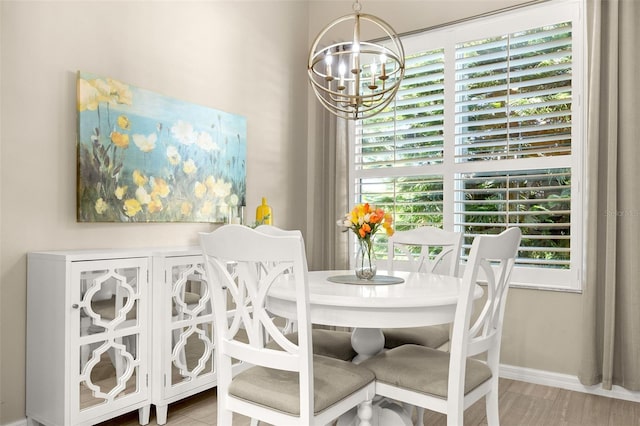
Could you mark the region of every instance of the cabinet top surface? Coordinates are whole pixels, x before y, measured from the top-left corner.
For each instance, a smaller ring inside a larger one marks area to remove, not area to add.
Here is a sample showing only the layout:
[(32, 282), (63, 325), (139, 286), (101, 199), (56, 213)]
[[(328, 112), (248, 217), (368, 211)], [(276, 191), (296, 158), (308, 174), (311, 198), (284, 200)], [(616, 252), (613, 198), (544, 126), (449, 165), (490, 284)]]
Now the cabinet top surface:
[(72, 261), (89, 260), (140, 257), (146, 257), (155, 256), (162, 257), (185, 256), (200, 255), (201, 251), (199, 247), (195, 246), (185, 246), (181, 247), (161, 247), (139, 248), (122, 248), (92, 249), (62, 250), (53, 250), (28, 252), (28, 258), (52, 259)]

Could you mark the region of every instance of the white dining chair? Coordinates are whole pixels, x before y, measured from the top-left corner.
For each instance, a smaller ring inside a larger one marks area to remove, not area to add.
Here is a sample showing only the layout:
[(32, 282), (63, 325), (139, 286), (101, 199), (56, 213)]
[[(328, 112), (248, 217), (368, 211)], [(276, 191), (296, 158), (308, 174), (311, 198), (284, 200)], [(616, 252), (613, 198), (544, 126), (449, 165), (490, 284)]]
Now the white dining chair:
[[(404, 345), (379, 354), (361, 363), (376, 373), (376, 394), (419, 407), (447, 414), (447, 426), (463, 426), (464, 410), (484, 396), (486, 400), (487, 421), (489, 426), (499, 425), (498, 395), (500, 346), (504, 313), (510, 279), (521, 237), (520, 228), (511, 228), (498, 235), (491, 236), (483, 235), (474, 239), (461, 283), (460, 296), (456, 310), (449, 353), (417, 345)], [(474, 288), (479, 280), (486, 281), (486, 298), (477, 318), (473, 322)], [(476, 358), (481, 354), (486, 354), (486, 358)]]
[[(432, 272), (445, 275), (458, 276), (460, 257), (460, 252), (463, 234), (459, 232), (446, 231), (432, 226), (424, 226), (409, 230), (397, 231), (388, 239), (388, 258), (390, 270), (407, 270), (415, 272)], [(450, 325), (441, 325), (407, 328), (383, 329), (385, 340), (385, 348), (391, 349), (406, 344), (417, 344), (432, 348), (440, 348), (448, 342), (450, 337)]]
[[(351, 361), (357, 354), (352, 345), (351, 340), (351, 333), (347, 331), (312, 328), (313, 354), (328, 356), (347, 361)], [(275, 236), (298, 235), (299, 231), (284, 230), (273, 225), (260, 225), (254, 229), (260, 232)], [(297, 344), (298, 338), (295, 322), (290, 320), (285, 320), (285, 324), (281, 327), (289, 340)], [(273, 348), (278, 348), (278, 345), (274, 342), (269, 345)], [(306, 254), (304, 260), (305, 264), (305, 268), (307, 268)]]
[[(312, 353), (313, 338), (309, 316), (309, 293), (303, 240), (300, 231), (293, 231), (290, 235), (274, 236), (240, 225), (225, 225), (210, 233), (200, 233), (200, 239), (208, 282), (212, 288), (214, 312), (215, 350), (218, 379), (217, 392), (218, 414), (217, 425), (231, 425), (234, 412), (254, 419), (277, 425), (326, 425), (350, 409), (360, 406), (358, 412), (363, 425), (369, 425), (372, 417), (371, 403), (375, 392), (373, 372), (353, 363)], [(281, 280), (293, 282), (295, 287), (296, 315), (294, 319), (298, 330), (298, 344), (289, 341), (265, 307), (270, 287)], [(232, 369), (233, 359), (242, 362), (246, 368), (234, 375)], [(233, 315), (228, 314), (227, 296), (234, 301)], [(266, 347), (267, 341), (275, 341), (280, 348), (273, 349)], [(241, 328), (246, 334), (246, 338), (239, 338)]]

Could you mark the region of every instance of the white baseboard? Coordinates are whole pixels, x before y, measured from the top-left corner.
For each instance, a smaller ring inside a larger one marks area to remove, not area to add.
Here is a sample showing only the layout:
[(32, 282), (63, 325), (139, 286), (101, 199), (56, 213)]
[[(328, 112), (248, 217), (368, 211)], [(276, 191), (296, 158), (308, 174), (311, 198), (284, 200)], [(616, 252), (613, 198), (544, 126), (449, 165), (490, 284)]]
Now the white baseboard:
[(575, 376), (547, 371), (507, 365), (501, 364), (500, 369), (500, 377), (531, 383), (560, 388), (568, 390), (625, 400), (636, 402), (640, 402), (640, 392), (633, 392), (619, 386), (613, 386), (612, 390), (604, 390), (600, 385), (586, 386), (580, 383), (579, 379)]
[[(633, 392), (615, 385), (611, 391), (604, 390), (599, 386), (586, 386), (581, 384), (576, 376), (540, 370), (501, 364), (500, 367), (500, 377), (508, 379), (531, 383), (591, 394), (636, 402), (640, 402), (640, 392)], [(4, 425), (5, 426), (27, 426), (26, 418), (18, 421)]]

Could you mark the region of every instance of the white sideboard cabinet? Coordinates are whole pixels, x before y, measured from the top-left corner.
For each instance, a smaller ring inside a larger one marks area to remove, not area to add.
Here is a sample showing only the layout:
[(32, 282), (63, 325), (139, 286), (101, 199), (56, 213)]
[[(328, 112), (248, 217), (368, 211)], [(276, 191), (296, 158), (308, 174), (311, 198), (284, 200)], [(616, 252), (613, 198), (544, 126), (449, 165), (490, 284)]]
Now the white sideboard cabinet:
[(157, 424), (166, 424), (168, 404), (215, 386), (216, 380), (214, 357), (212, 304), (209, 289), (206, 283), (200, 251), (195, 247), (164, 249), (130, 249), (28, 252), (27, 317), (27, 391), (26, 412), (29, 425), (92, 425), (137, 409), (141, 426), (149, 423), (150, 405), (156, 405)]
[(150, 363), (150, 329), (151, 315), (149, 278), (151, 257), (148, 251), (114, 251), (79, 251), (35, 252), (28, 255), (27, 311), (27, 389), (26, 412), (29, 425), (92, 425), (116, 416), (138, 409), (141, 424), (148, 424), (150, 405), (149, 367)]
[(168, 404), (210, 388), (217, 385), (214, 360), (213, 317), (211, 295), (204, 274), (203, 259), (199, 249), (171, 250), (156, 251), (153, 256), (153, 361), (152, 402), (156, 408), (157, 424), (162, 425), (166, 423)]

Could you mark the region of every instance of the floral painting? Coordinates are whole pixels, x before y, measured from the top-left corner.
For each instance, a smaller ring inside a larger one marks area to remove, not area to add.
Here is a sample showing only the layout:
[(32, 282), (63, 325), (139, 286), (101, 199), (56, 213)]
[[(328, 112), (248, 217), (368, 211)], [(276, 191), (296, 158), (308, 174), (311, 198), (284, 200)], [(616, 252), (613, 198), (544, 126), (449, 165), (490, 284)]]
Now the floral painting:
[(77, 80), (78, 141), (77, 217), (79, 222), (224, 222), (239, 216), (239, 206), (244, 205), (246, 181), (246, 119), (240, 116), (174, 99), (129, 85), (117, 80), (79, 72)]

